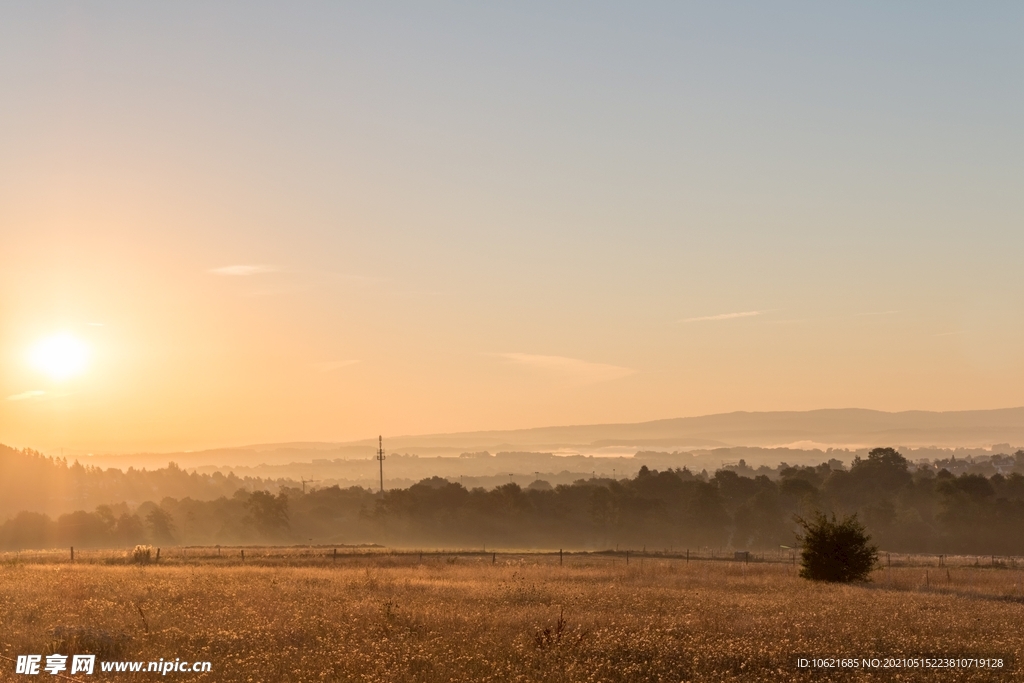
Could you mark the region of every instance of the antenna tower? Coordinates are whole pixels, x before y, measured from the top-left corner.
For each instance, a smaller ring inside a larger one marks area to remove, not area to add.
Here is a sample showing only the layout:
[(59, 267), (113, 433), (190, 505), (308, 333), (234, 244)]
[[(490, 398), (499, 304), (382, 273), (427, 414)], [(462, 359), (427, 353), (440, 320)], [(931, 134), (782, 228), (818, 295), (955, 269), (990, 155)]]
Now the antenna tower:
[(382, 436), (379, 436), (379, 448), (377, 453), (376, 458), (380, 464), (380, 493), (383, 494), (383, 462), (386, 458), (385, 457), (384, 450), (382, 444)]

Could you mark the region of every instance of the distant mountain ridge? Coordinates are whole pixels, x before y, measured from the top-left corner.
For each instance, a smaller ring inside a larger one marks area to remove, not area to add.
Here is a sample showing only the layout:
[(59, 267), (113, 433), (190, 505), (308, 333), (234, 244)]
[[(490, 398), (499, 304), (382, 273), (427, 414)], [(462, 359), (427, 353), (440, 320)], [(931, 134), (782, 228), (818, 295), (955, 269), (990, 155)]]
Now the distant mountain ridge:
[[(387, 453), (407, 453), (425, 456), (456, 456), (464, 452), (532, 451), (602, 455), (625, 455), (640, 450), (690, 451), (730, 447), (861, 448), (881, 446), (956, 448), (987, 448), (997, 444), (1024, 446), (1024, 407), (1002, 409), (940, 412), (922, 411), (888, 412), (864, 409), (823, 409), (808, 411), (739, 412), (657, 420), (637, 423), (561, 426), (424, 435), (384, 436)], [(82, 459), (110, 467), (126, 463), (163, 465), (171, 459), (186, 467), (205, 465), (279, 464), (328, 458), (366, 458), (373, 454), (378, 443), (376, 438), (345, 442), (298, 442), (242, 446), (185, 453), (163, 453), (103, 456)]]
[(482, 443), (594, 445), (600, 442), (613, 442), (624, 445), (642, 441), (678, 441), (679, 445), (700, 448), (720, 446), (780, 446), (803, 441), (820, 443), (865, 446), (884, 441), (908, 446), (975, 447), (997, 443), (1024, 442), (1024, 407), (1002, 409), (940, 412), (921, 411), (887, 412), (864, 409), (823, 409), (808, 411), (736, 412), (695, 417), (673, 418), (637, 423), (548, 427), (513, 430), (397, 437), (389, 440), (394, 447), (402, 448), (406, 443), (426, 446)]

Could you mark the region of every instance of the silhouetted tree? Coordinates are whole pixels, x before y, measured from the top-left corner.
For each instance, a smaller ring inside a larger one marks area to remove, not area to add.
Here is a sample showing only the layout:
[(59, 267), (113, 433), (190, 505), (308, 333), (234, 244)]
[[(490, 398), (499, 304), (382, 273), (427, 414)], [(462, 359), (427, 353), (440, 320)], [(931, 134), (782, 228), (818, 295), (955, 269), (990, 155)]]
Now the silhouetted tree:
[(275, 496), (266, 491), (254, 491), (245, 504), (249, 514), (249, 520), (263, 536), (273, 536), (281, 534), (289, 528), (288, 499), (282, 492)]
[(841, 582), (866, 581), (878, 559), (877, 547), (871, 544), (863, 526), (853, 514), (838, 521), (834, 513), (829, 517), (819, 511), (810, 520), (800, 517), (795, 518), (804, 531), (798, 538), (801, 548), (801, 577), (818, 581)]
[(759, 547), (775, 547), (785, 542), (789, 542), (792, 532), (785, 522), (778, 494), (775, 489), (765, 487), (737, 510), (735, 517), (735, 530), (733, 538), (733, 545), (738, 548)]
[(122, 513), (118, 518), (115, 524), (114, 531), (114, 536), (118, 543), (124, 545), (136, 545), (142, 543), (145, 537), (145, 529), (141, 520), (135, 515), (130, 515), (127, 513)]
[(174, 527), (173, 519), (170, 514), (158, 507), (154, 507), (146, 516), (146, 521), (155, 542), (172, 542), (174, 539), (173, 535)]
[(724, 507), (720, 493), (714, 485), (701, 482), (693, 482), (694, 494), (687, 505), (685, 518), (687, 538), (701, 545), (715, 546), (724, 544), (728, 539), (728, 529), (730, 518)]
[(909, 484), (912, 479), (909, 469), (909, 464), (905, 457), (893, 448), (874, 448), (869, 453), (867, 459), (855, 458), (850, 471), (851, 477), (866, 488), (870, 488), (875, 492), (885, 494), (894, 493)]

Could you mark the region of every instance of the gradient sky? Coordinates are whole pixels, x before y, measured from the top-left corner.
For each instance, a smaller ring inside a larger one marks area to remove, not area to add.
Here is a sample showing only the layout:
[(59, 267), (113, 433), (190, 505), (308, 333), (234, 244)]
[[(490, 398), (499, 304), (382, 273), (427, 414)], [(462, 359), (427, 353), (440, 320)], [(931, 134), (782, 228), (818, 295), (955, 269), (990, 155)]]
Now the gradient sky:
[[(175, 3), (2, 3), (0, 11), (0, 442), (46, 450), (131, 451), (579, 423), (634, 421), (729, 411), (849, 407), (950, 410), (1024, 405), (1024, 7), (1018, 3), (749, 3), (645, 3), (275, 4)], [(49, 379), (26, 360), (34, 344), (59, 332), (81, 340), (91, 353), (85, 372), (69, 380)]]

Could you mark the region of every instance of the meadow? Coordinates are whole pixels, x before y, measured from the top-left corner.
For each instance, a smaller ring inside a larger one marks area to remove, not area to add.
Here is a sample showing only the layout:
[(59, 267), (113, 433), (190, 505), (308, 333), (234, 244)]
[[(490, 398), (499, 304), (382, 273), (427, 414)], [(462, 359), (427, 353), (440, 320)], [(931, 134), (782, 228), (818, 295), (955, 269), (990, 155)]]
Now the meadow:
[[(14, 660), (18, 654), (96, 653), (98, 660), (210, 660), (210, 673), (77, 674), (73, 680), (304, 681), (554, 681), (1002, 680), (1024, 679), (1017, 666), (1024, 648), (1024, 583), (1017, 562), (992, 558), (947, 558), (943, 567), (935, 557), (891, 556), (892, 568), (879, 568), (870, 584), (845, 586), (813, 583), (797, 577), (797, 566), (787, 561), (738, 561), (633, 553), (627, 566), (624, 554), (421, 553), (366, 549), (345, 549), (335, 558), (331, 549), (247, 549), (244, 563), (239, 549), (192, 548), (166, 551), (159, 564), (127, 564), (125, 553), (89, 551), (70, 562), (66, 552), (5, 554), (0, 559), (0, 680), (32, 680), (14, 673)], [(798, 670), (797, 656), (876, 658), (921, 655), (949, 656), (970, 654), (1006, 657), (1004, 670)]]

